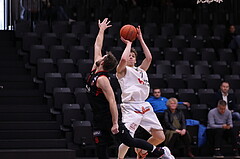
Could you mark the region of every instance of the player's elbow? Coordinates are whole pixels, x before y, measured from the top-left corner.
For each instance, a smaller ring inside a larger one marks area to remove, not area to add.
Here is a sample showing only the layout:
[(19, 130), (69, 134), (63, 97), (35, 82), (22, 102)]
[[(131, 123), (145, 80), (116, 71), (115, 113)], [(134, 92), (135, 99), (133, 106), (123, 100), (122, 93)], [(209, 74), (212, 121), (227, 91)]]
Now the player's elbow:
[(150, 55), (146, 57), (146, 60), (149, 62), (153, 61), (152, 60), (152, 56)]

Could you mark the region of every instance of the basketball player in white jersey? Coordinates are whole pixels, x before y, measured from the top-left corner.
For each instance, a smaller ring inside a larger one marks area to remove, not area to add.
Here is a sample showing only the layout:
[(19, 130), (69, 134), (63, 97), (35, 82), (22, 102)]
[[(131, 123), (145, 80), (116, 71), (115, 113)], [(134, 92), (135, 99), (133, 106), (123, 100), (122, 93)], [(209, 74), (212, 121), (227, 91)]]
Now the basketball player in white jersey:
[[(123, 53), (120, 61), (117, 67), (117, 76), (122, 92), (122, 102), (121, 106), (122, 114), (122, 121), (125, 125), (125, 126), (129, 131), (132, 136), (133, 136), (139, 125), (149, 132), (152, 136), (148, 140), (149, 143), (156, 146), (163, 142), (165, 140), (165, 136), (161, 125), (149, 102), (145, 102), (149, 94), (150, 86), (149, 87), (148, 77), (146, 72), (151, 64), (152, 58), (151, 54), (148, 48), (143, 39), (140, 27), (139, 25), (137, 29), (138, 34), (137, 37), (142, 47), (143, 51), (145, 55), (145, 58), (140, 66), (135, 67), (137, 53), (132, 47), (132, 42), (126, 40), (121, 37), (121, 40), (127, 45)], [(123, 144), (119, 146), (118, 158), (123, 159), (128, 150), (129, 147)], [(163, 147), (164, 153), (163, 158), (174, 159), (167, 147)], [(145, 158), (147, 154), (147, 151), (138, 149), (137, 152), (138, 158)]]

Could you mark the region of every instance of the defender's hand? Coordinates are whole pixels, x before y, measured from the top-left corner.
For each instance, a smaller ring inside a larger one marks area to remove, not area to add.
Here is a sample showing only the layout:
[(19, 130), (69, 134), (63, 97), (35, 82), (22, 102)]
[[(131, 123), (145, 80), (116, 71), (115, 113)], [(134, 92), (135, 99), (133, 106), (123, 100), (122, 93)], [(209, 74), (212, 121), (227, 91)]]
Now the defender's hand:
[(112, 26), (113, 25), (109, 25), (110, 21), (108, 21), (108, 18), (106, 18), (101, 22), (102, 21), (98, 20), (98, 25), (100, 29), (104, 30)]
[(119, 125), (117, 124), (113, 124), (112, 128), (111, 129), (111, 130), (113, 134), (117, 134), (119, 131), (118, 127), (119, 129)]

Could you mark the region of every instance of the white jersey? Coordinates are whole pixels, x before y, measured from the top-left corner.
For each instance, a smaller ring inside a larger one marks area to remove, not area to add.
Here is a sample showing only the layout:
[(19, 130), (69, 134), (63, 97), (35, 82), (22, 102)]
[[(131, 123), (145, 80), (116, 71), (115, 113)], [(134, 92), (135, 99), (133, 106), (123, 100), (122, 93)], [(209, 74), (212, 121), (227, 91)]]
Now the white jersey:
[(122, 92), (121, 98), (122, 96), (122, 102), (125, 103), (133, 101), (141, 102), (145, 102), (145, 101), (149, 95), (150, 88), (148, 78), (146, 71), (145, 71), (139, 67), (132, 67), (126, 66), (126, 72), (125, 76), (119, 79), (118, 77), (118, 79)]

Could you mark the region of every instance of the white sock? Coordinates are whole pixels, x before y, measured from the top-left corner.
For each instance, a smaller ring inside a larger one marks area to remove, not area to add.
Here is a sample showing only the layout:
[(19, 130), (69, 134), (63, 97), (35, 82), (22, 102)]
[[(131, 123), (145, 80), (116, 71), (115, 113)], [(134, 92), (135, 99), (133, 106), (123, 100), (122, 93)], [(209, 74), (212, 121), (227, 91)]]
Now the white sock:
[(153, 145), (153, 148), (151, 152), (153, 153), (156, 148), (157, 147)]
[(124, 144), (121, 144), (118, 149), (118, 158), (123, 159), (125, 156), (129, 148), (129, 147)]

